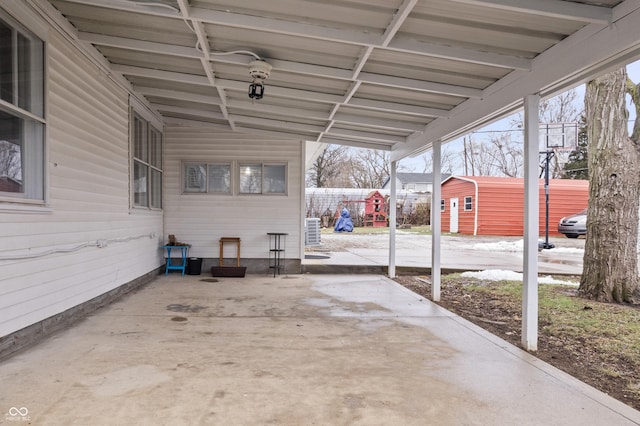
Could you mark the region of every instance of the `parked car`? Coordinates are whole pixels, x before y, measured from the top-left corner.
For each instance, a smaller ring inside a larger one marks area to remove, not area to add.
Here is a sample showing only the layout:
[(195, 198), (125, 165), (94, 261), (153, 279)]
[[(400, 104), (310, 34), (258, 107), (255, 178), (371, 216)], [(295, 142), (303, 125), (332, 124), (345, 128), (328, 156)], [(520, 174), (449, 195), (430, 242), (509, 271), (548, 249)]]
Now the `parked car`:
[(559, 222), (558, 227), (558, 231), (564, 235), (569, 238), (577, 238), (581, 235), (586, 235), (587, 230), (586, 226), (587, 218), (587, 209), (585, 209), (571, 216), (563, 217)]

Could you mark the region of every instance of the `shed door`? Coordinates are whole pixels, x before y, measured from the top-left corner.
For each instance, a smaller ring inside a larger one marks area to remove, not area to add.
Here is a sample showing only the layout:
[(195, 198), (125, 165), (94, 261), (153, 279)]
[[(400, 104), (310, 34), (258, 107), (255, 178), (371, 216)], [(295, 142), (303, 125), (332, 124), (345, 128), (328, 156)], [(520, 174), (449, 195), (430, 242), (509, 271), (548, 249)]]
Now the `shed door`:
[(450, 227), (449, 232), (452, 233), (457, 233), (458, 231), (458, 205), (459, 199), (457, 198), (450, 198)]

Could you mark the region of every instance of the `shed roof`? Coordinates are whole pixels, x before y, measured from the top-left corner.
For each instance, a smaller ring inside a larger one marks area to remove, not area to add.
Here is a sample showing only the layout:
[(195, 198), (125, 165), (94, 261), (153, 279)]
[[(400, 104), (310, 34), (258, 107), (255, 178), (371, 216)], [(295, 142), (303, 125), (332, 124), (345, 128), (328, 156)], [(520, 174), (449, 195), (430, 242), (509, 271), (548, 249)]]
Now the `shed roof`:
[[(414, 173), (400, 172), (396, 174), (396, 178), (404, 184), (413, 183), (433, 183), (433, 173)], [(441, 181), (445, 180), (452, 175), (444, 173), (441, 176)], [(387, 177), (382, 186), (383, 188), (387, 186), (390, 180), (390, 177)]]
[[(451, 176), (444, 181), (443, 180), (443, 185), (452, 180), (457, 179), (473, 182), (480, 188), (499, 187), (524, 187), (524, 178), (499, 177), (487, 176)], [(588, 180), (560, 179), (550, 179), (549, 184), (557, 188), (585, 188), (589, 186)]]

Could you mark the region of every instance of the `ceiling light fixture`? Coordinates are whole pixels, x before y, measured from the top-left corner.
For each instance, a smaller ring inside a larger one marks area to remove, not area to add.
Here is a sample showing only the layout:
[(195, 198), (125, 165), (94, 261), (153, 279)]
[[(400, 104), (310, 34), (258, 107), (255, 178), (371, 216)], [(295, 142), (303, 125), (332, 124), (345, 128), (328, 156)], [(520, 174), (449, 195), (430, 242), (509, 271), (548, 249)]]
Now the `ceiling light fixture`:
[(249, 86), (248, 96), (252, 99), (262, 99), (264, 95), (264, 86), (263, 82), (269, 77), (273, 66), (262, 60), (258, 59), (249, 63), (249, 75), (253, 78), (253, 82)]

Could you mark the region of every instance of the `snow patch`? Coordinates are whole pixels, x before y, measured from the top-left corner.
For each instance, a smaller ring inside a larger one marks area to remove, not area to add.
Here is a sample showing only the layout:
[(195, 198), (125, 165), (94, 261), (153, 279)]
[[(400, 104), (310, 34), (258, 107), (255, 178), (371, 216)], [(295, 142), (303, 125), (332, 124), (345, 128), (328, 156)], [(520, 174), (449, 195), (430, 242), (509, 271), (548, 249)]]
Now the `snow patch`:
[[(521, 252), (523, 252), (524, 240), (520, 240), (510, 241), (501, 241), (485, 243), (476, 243), (463, 246), (466, 248), (474, 250), (491, 251)], [(564, 247), (557, 247), (550, 249), (545, 249), (545, 252), (551, 253), (574, 254), (581, 254), (584, 252), (584, 248)]]
[[(474, 278), (493, 281), (523, 281), (523, 275), (522, 273), (506, 270), (484, 270), (482, 271), (474, 272), (468, 271), (461, 274), (462, 277)], [(575, 282), (555, 279), (550, 276), (538, 277), (538, 284), (557, 284), (574, 286), (578, 286), (580, 284)]]
[(512, 252), (523, 251), (523, 247), (524, 245), (523, 240), (518, 240), (516, 241), (501, 241), (485, 243), (476, 243), (464, 246), (464, 248), (468, 248), (473, 250), (496, 251), (507, 251)]

